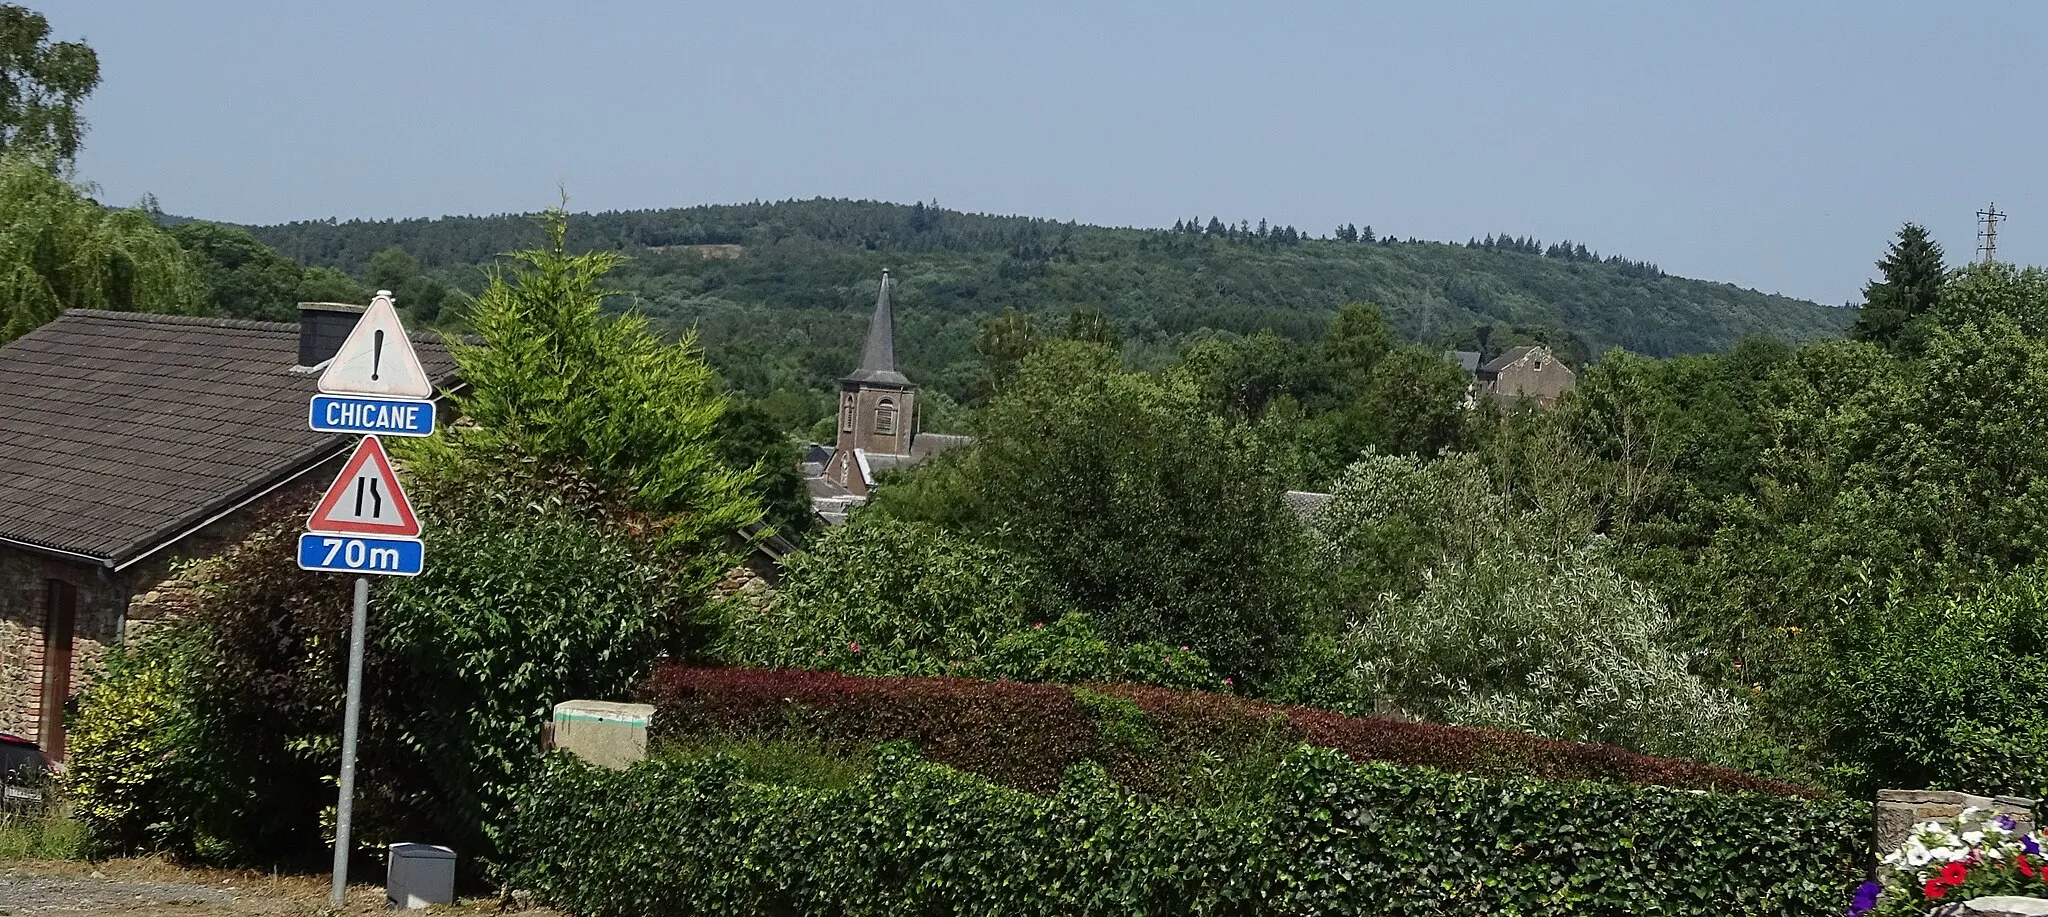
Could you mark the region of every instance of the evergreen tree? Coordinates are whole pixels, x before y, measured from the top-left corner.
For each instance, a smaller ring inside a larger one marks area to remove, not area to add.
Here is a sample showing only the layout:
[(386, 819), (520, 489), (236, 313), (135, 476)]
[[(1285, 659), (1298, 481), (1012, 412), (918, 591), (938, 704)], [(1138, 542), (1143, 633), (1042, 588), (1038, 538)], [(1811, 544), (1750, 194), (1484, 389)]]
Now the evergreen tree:
[(1938, 307), (1941, 286), (1946, 276), (1941, 247), (1931, 239), (1925, 228), (1913, 223), (1906, 223), (1878, 265), (1882, 279), (1870, 282), (1864, 290), (1865, 303), (1852, 330), (1853, 338), (1895, 347), (1903, 342), (1907, 324)]

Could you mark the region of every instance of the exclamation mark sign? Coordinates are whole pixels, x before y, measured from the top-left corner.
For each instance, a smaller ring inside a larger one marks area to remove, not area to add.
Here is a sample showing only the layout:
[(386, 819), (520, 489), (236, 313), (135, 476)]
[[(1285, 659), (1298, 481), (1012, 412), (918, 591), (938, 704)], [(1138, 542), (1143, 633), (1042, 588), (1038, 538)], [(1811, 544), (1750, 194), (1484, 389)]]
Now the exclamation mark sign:
[(381, 366), (381, 352), (384, 345), (385, 331), (381, 330), (375, 330), (373, 340), (373, 367), (371, 377), (372, 381), (378, 380)]

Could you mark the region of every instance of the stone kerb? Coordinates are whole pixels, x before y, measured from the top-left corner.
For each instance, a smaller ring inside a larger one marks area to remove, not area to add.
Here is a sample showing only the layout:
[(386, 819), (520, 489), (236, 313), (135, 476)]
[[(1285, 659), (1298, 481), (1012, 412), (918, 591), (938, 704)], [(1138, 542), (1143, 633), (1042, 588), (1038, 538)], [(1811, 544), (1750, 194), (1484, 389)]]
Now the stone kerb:
[(1977, 809), (1977, 817), (1987, 821), (2000, 815), (2010, 816), (2020, 831), (2033, 831), (2036, 800), (2017, 797), (1999, 796), (1989, 797), (1953, 791), (1925, 790), (1886, 790), (1878, 791), (1875, 809), (1876, 852), (1880, 858), (1901, 846), (1910, 836), (1914, 826), (1925, 821), (1955, 819), (1966, 809)]

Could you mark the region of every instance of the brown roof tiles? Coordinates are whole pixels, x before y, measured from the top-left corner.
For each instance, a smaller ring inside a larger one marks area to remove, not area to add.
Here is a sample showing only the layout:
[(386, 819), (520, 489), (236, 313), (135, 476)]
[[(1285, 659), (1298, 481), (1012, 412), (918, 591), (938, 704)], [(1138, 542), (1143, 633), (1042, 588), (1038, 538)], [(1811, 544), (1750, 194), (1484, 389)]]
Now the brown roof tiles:
[[(345, 449), (352, 437), (313, 432), (306, 425), (308, 398), (315, 393), (316, 375), (296, 369), (299, 327), (293, 324), (74, 309), (0, 349), (0, 539), (120, 565)], [(423, 367), (438, 380), (453, 379), (454, 363), (439, 342), (414, 334)]]

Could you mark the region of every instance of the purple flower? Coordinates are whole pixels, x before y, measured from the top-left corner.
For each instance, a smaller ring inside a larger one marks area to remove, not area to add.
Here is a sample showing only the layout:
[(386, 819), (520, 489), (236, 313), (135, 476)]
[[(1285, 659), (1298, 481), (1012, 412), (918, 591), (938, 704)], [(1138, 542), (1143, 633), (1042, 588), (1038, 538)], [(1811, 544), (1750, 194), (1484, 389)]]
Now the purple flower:
[(2041, 854), (2041, 847), (2032, 835), (2023, 835), (2020, 839), (2020, 844), (2026, 853), (2037, 856)]
[(2004, 815), (2000, 815), (1994, 820), (2000, 829), (2009, 832), (2015, 830), (2016, 824), (2010, 816)]
[(1880, 890), (1879, 884), (1874, 881), (1866, 881), (1858, 887), (1854, 900), (1847, 913), (1849, 917), (1862, 917), (1874, 909)]

